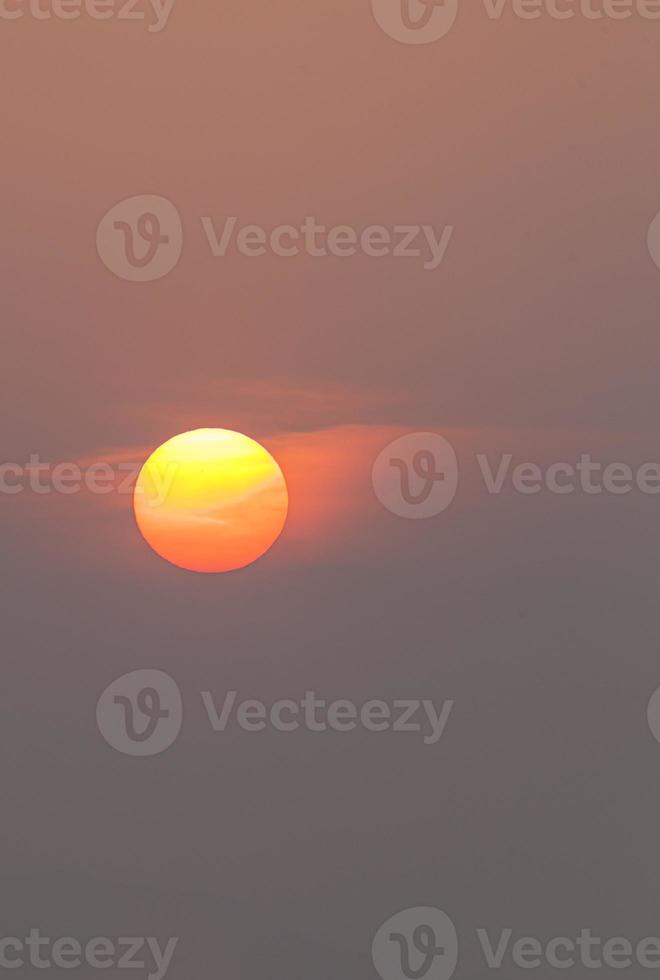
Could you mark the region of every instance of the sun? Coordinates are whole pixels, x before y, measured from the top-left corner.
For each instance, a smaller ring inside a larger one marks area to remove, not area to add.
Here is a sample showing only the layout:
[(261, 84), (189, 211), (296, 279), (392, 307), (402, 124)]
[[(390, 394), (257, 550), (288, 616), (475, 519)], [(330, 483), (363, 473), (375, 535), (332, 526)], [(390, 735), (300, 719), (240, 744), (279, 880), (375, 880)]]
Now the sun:
[(281, 469), (269, 452), (257, 442), (240, 433), (223, 429), (207, 428), (185, 432), (170, 439), (153, 452), (142, 468), (137, 480), (134, 495), (134, 513), (140, 533), (158, 555), (180, 568), (203, 573), (227, 572), (250, 565), (270, 549), (283, 530), (288, 510), (288, 491)]

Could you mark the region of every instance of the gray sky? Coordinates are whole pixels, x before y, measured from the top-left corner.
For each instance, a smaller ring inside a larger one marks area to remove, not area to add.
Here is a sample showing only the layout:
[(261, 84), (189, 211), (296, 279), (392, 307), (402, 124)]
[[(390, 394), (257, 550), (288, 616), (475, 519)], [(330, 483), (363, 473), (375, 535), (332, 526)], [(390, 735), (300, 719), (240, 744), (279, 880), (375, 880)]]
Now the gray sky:
[[(177, 0), (165, 30), (151, 35), (141, 21), (3, 21), (3, 227), (0, 246), (4, 323), (2, 461), (143, 458), (167, 437), (199, 425), (239, 429), (265, 442), (290, 475), (291, 523), (272, 552), (251, 568), (229, 575), (201, 576), (169, 567), (146, 548), (133, 525), (129, 497), (0, 496), (3, 651), (3, 935), (94, 936), (180, 936), (170, 978), (375, 978), (370, 943), (380, 923), (402, 908), (437, 905), (452, 917), (461, 938), (458, 980), (490, 977), (475, 939), (476, 927), (546, 938), (580, 933), (637, 938), (660, 933), (656, 897), (660, 751), (646, 725), (646, 705), (659, 683), (658, 495), (486, 493), (475, 455), (548, 464), (589, 454), (605, 463), (660, 461), (657, 310), (660, 276), (647, 251), (646, 230), (659, 209), (658, 21), (488, 19), (480, 3), (463, 4), (451, 33), (429, 46), (399, 44), (380, 30), (365, 2), (250, 4)], [(413, 259), (211, 256), (199, 219), (228, 217), (269, 228), (314, 216), (325, 225), (454, 225), (447, 253), (435, 272)], [(314, 690), (321, 699), (455, 701), (443, 739), (428, 747), (418, 733), (211, 731), (199, 692), (229, 692), (268, 703)], [(379, 450), (401, 432), (430, 429), (446, 434), (459, 455), (460, 487), (450, 509), (428, 520), (406, 521), (384, 510), (371, 489), (370, 468)], [(184, 697), (184, 728), (172, 748), (152, 758), (128, 758), (106, 744), (94, 723), (98, 696), (116, 677), (139, 668), (160, 669), (176, 680)], [(184, 229), (183, 255), (171, 274), (150, 284), (121, 281), (105, 268), (95, 248), (96, 225), (115, 203), (141, 193), (161, 195), (176, 204)]]

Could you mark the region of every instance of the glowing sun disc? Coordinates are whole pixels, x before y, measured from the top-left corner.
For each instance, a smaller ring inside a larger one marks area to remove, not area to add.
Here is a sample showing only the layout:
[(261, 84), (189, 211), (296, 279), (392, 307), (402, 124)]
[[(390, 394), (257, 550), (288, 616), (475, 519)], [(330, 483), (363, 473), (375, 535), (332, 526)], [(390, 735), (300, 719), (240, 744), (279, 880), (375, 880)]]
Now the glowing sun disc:
[(142, 468), (137, 480), (133, 499), (136, 522), (143, 537), (157, 554), (178, 567), (204, 573), (224, 572), (248, 566), (269, 550), (282, 532), (288, 512), (288, 491), (281, 469), (273, 457), (257, 442), (238, 432), (208, 428), (185, 432), (170, 439), (153, 452)]

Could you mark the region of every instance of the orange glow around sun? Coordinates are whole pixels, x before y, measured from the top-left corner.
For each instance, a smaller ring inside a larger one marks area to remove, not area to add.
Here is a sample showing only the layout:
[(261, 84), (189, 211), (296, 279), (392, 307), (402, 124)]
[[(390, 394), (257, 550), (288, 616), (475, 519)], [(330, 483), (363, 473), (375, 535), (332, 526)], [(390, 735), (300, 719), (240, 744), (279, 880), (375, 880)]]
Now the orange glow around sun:
[(135, 486), (134, 511), (140, 532), (154, 551), (169, 562), (184, 569), (207, 573), (225, 572), (249, 565), (269, 550), (284, 528), (288, 507), (288, 491), (282, 472), (273, 457), (257, 442), (237, 432), (221, 429), (199, 429), (175, 436), (157, 449), (143, 466)]

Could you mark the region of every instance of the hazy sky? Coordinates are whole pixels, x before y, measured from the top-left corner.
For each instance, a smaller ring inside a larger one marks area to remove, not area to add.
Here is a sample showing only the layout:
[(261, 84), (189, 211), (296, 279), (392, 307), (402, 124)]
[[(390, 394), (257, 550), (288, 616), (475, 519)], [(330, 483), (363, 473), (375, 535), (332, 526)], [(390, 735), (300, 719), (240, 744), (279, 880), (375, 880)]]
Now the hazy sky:
[[(0, 393), (3, 462), (141, 459), (173, 434), (199, 426), (234, 428), (263, 441), (282, 465), (291, 492), (290, 523), (276, 547), (259, 563), (233, 575), (201, 576), (175, 569), (150, 552), (133, 526), (130, 496), (0, 495), (3, 613), (2, 749), (4, 868), (2, 935), (180, 937), (170, 978), (376, 979), (369, 948), (378, 925), (401, 908), (435, 905), (453, 917), (461, 939), (458, 980), (491, 976), (473, 938), (478, 927), (549, 938), (591, 928), (599, 935), (656, 936), (660, 751), (646, 725), (647, 701), (660, 683), (660, 495), (486, 493), (475, 454), (548, 464), (589, 453), (604, 462), (658, 462), (660, 273), (646, 250), (647, 228), (660, 208), (660, 138), (657, 123), (660, 21), (488, 19), (480, 2), (463, 3), (451, 33), (428, 46), (397, 43), (376, 26), (368, 0), (260, 2), (177, 0), (164, 30), (149, 34), (144, 21), (2, 19), (3, 232), (0, 241), (4, 336)], [(314, 690), (320, 698), (455, 701), (446, 732), (435, 746), (413, 733), (212, 732), (199, 693), (231, 691), (268, 703)], [(233, 216), (242, 224), (299, 226), (309, 214), (325, 225), (425, 225), (455, 229), (440, 267), (428, 272), (419, 259), (211, 255), (200, 219)], [(430, 429), (449, 437), (460, 460), (459, 492), (450, 509), (429, 520), (403, 520), (383, 508), (371, 490), (371, 464), (384, 445), (404, 432)], [(98, 696), (117, 676), (141, 668), (162, 669), (178, 682), (184, 701), (184, 729), (173, 747), (153, 758), (128, 758), (108, 746), (94, 724)], [(158, 282), (132, 283), (111, 275), (96, 251), (97, 226), (110, 207), (135, 195), (162, 195), (180, 212), (184, 245), (180, 263)]]

